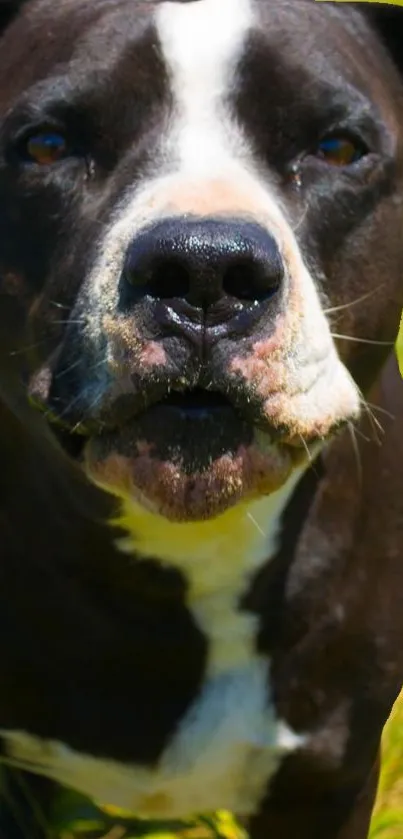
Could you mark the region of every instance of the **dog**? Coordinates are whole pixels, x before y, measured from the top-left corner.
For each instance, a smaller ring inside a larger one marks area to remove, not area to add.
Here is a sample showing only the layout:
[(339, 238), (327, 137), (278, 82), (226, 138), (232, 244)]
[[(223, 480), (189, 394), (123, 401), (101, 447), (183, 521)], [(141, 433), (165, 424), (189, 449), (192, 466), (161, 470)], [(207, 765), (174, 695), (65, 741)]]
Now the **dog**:
[(368, 5), (309, 0), (31, 0), (1, 5), (0, 96), (0, 414), (1, 480), (0, 737), (3, 763), (79, 790), (97, 802), (151, 818), (175, 819), (224, 808), (245, 819), (252, 839), (365, 839), (378, 783), (381, 732), (403, 681), (403, 434), (403, 389), (393, 352), (403, 301), (403, 81), (399, 64), (403, 15)]

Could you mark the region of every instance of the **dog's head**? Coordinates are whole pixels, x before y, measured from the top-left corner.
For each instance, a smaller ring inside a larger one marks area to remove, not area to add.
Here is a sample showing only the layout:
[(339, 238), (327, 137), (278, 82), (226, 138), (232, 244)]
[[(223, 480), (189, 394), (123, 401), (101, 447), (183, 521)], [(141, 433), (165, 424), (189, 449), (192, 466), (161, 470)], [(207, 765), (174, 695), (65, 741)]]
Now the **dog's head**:
[(0, 61), (0, 262), (3, 328), (10, 337), (10, 363), (18, 364), (32, 401), (44, 410), (66, 450), (82, 461), (93, 480), (117, 495), (128, 495), (169, 518), (182, 521), (213, 517), (238, 501), (277, 490), (316, 445), (360, 414), (361, 393), (375, 376), (396, 334), (402, 300), (402, 153), (403, 87), (391, 59), (363, 12), (342, 4), (297, 0), (199, 0), (157, 3), (150, 0), (29, 0), (4, 32)]

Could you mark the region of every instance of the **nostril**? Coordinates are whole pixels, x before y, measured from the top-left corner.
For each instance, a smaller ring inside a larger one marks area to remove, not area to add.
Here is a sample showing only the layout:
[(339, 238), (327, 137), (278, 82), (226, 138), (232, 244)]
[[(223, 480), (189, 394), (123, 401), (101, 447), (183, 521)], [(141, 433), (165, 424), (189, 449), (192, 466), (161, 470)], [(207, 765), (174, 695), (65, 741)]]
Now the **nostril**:
[(167, 299), (179, 297), (182, 298), (187, 296), (189, 292), (190, 281), (189, 272), (186, 266), (178, 259), (173, 258), (169, 259), (156, 260), (151, 271), (149, 272), (148, 283), (150, 289), (153, 296), (160, 299)]
[(279, 291), (284, 279), (284, 265), (279, 246), (269, 231), (252, 222), (239, 220), (184, 218), (175, 218), (164, 220), (143, 231), (132, 242), (127, 252), (123, 275), (125, 282), (121, 292), (128, 305), (144, 297), (149, 297), (162, 300), (182, 299), (194, 307), (206, 309), (214, 305), (224, 296), (245, 304), (264, 302)]
[(246, 258), (237, 261), (229, 266), (224, 273), (223, 280), (223, 286), (224, 290), (228, 295), (244, 301), (253, 302), (261, 302), (270, 297), (278, 291), (282, 282), (284, 274), (283, 266), (280, 260), (276, 266), (272, 263)]
[(243, 300), (250, 300), (252, 296), (250, 269), (249, 264), (245, 261), (239, 261), (239, 262), (228, 267), (224, 273), (223, 280), (223, 286), (225, 293), (238, 299)]
[(127, 281), (139, 294), (152, 296), (158, 299), (168, 299), (178, 297), (185, 297), (189, 292), (190, 279), (188, 267), (179, 257), (153, 256), (148, 260), (130, 260), (126, 266), (124, 274)]

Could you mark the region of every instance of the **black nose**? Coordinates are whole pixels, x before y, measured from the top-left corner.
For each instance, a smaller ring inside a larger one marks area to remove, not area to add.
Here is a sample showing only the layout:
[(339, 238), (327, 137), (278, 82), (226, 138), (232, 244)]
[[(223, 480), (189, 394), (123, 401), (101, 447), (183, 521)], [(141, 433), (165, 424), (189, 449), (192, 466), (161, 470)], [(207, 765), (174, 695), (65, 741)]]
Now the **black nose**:
[(131, 244), (128, 250), (124, 272), (125, 278), (140, 296), (147, 295), (160, 300), (176, 298), (186, 299), (191, 305), (205, 309), (225, 296), (246, 302), (263, 301), (279, 290), (284, 278), (284, 265), (277, 243), (271, 234), (257, 224), (241, 220), (172, 218), (160, 222), (142, 232)]

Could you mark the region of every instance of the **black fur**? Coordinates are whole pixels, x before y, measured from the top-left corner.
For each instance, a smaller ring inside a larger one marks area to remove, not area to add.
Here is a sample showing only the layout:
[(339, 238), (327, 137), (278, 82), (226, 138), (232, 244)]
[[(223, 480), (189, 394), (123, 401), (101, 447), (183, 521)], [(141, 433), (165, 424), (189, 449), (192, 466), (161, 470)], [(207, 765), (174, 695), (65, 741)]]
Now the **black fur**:
[[(91, 375), (79, 326), (81, 286), (98, 239), (127, 183), (140, 184), (155, 163), (159, 136), (171, 106), (168, 74), (152, 26), (139, 1), (138, 14), (130, 23), (115, 0), (81, 3), (68, 19), (28, 4), (5, 2), (0, 7), (0, 25), (5, 32), (0, 62), (0, 655), (1, 666), (0, 729), (20, 729), (67, 742), (79, 750), (128, 762), (155, 763), (203, 683), (207, 654), (206, 641), (186, 607), (186, 585), (182, 576), (151, 561), (138, 562), (118, 551), (114, 542), (121, 534), (109, 524), (116, 512), (114, 501), (89, 484), (78, 465), (66, 454), (64, 429), (56, 437), (26, 399), (28, 381), (40, 395), (48, 387), (46, 363), (70, 331), (62, 357), (64, 367), (82, 361), (57, 395), (67, 406), (77, 391), (77, 380)], [(339, 839), (375, 764), (380, 732), (403, 675), (398, 567), (401, 543), (399, 499), (382, 506), (379, 531), (395, 534), (395, 543), (377, 545), (375, 533), (367, 543), (366, 511), (378, 509), (371, 488), (389, 470), (383, 493), (393, 484), (393, 461), (400, 462), (396, 441), (386, 469), (375, 446), (364, 460), (365, 500), (356, 487), (355, 463), (344, 437), (317, 473), (309, 472), (287, 511), (280, 554), (253, 582), (242, 606), (255, 613), (260, 625), (259, 650), (273, 659), (274, 699), (280, 714), (299, 730), (312, 729), (316, 738), (312, 753), (285, 762), (255, 823), (255, 836), (276, 835), (277, 839)], [(323, 24), (316, 21), (317, 43), (304, 67), (299, 44), (309, 37), (313, 22), (297, 17), (299, 41), (292, 18), (281, 45), (270, 42), (270, 27), (250, 36), (230, 101), (250, 140), (263, 177), (273, 180), (298, 230), (298, 240), (308, 263), (324, 278), (321, 294), (337, 307), (384, 281), (385, 295), (346, 314), (346, 329), (377, 341), (393, 342), (403, 301), (400, 197), (402, 160), (385, 115), (402, 113), (403, 90), (399, 74), (403, 13), (381, 9), (369, 13), (373, 32), (361, 7), (350, 18), (350, 37), (361, 44), (357, 87), (344, 85), (344, 63), (336, 48), (329, 58), (323, 51), (331, 18), (323, 3)], [(304, 168), (301, 188), (297, 189), (288, 162), (313, 145), (336, 117), (367, 137), (374, 160), (354, 180), (339, 174), (319, 174), (314, 162)], [(50, 112), (66, 126), (79, 153), (46, 177), (23, 166), (16, 153), (21, 130), (45, 120)], [(373, 387), (389, 348), (359, 345), (340, 350), (363, 390)], [(69, 62), (73, 43), (83, 31), (93, 32), (98, 66), (90, 54), (81, 56), (79, 66), (61, 77), (59, 62)], [(196, 363), (188, 347), (174, 336), (170, 347), (177, 366), (189, 371)], [(374, 102), (369, 95), (368, 66), (374, 56), (383, 91)], [(303, 550), (306, 538), (312, 555), (319, 544), (324, 563), (314, 574)], [(76, 409), (87, 433), (98, 418), (86, 403)], [(136, 384), (142, 399), (149, 382), (141, 370)], [(145, 306), (141, 324), (152, 332), (153, 315)], [(337, 548), (353, 512), (352, 535)], [(334, 605), (341, 604), (347, 616), (338, 624)], [(363, 839), (364, 829), (343, 835), (343, 839)], [(334, 3), (335, 17), (351, 14)], [(261, 2), (263, 21), (273, 9)], [(370, 600), (379, 583), (380, 604)], [(309, 523), (319, 508), (317, 530)], [(116, 53), (108, 48), (112, 30)], [(348, 747), (339, 745), (347, 729)], [(46, 19), (47, 39), (40, 37)], [(370, 802), (361, 822), (368, 821)]]

